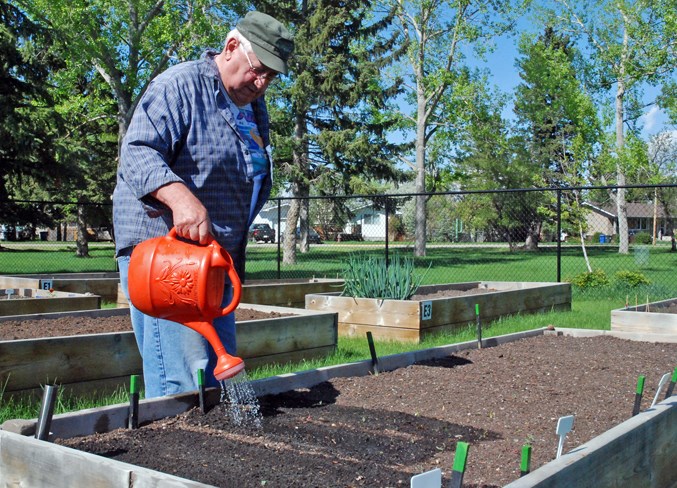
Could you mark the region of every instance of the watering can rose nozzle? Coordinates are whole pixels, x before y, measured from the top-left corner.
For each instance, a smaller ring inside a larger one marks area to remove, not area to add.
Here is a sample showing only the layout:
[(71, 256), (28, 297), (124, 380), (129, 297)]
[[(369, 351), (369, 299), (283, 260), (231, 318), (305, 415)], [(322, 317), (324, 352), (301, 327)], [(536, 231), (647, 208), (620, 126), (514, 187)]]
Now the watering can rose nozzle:
[[(134, 306), (147, 315), (180, 323), (200, 333), (210, 344), (218, 358), (214, 373), (218, 380), (230, 378), (239, 373), (244, 367), (242, 359), (228, 354), (212, 324), (214, 318), (227, 315), (235, 310), (239, 303), (241, 295), (241, 283), (230, 254), (211, 237), (206, 246), (179, 240), (174, 227), (167, 235), (146, 240), (136, 246), (130, 259), (128, 278), (129, 299)], [(224, 291), (226, 274), (232, 284), (232, 299), (228, 305), (221, 307)]]

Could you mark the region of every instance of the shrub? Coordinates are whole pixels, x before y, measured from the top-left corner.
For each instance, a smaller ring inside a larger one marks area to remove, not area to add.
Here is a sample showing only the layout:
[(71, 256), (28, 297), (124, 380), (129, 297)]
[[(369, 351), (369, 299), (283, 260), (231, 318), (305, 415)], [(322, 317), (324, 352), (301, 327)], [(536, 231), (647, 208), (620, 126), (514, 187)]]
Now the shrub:
[(581, 273), (569, 281), (574, 285), (581, 288), (588, 288), (599, 287), (609, 285), (610, 281), (606, 273), (602, 270), (596, 270), (594, 271)]
[(618, 271), (615, 275), (616, 280), (632, 287), (636, 287), (640, 285), (649, 285), (651, 282), (645, 275), (640, 272), (636, 272), (625, 270), (621, 270), (623, 271)]
[(345, 281), (345, 285), (342, 295), (363, 298), (373, 298), (407, 300), (411, 298), (419, 287), (425, 277), (425, 273), (421, 276), (416, 275), (413, 258), (401, 258), (397, 254), (387, 264), (384, 256), (357, 255), (352, 253), (344, 264), (343, 276)]
[(634, 242), (637, 244), (651, 244), (652, 242), (652, 237), (649, 233), (645, 232), (640, 232), (634, 235)]

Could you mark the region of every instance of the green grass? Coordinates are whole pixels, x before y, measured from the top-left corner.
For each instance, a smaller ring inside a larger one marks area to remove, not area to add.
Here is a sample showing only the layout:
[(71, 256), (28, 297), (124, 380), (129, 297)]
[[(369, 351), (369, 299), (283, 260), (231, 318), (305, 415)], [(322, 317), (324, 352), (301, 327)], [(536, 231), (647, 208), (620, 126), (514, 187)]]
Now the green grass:
[(114, 246), (110, 244), (102, 244), (90, 245), (89, 252), (90, 257), (84, 258), (76, 256), (74, 243), (48, 244), (33, 244), (25, 243), (8, 245), (3, 243), (0, 253), (0, 275), (32, 274), (103, 272), (117, 272), (114, 256)]
[[(82, 396), (70, 395), (64, 393), (61, 389), (57, 390), (57, 396), (54, 409), (55, 414), (77, 411), (85, 409), (117, 404), (129, 401), (129, 391), (121, 388), (109, 394), (104, 394), (96, 393)], [(10, 419), (33, 419), (38, 417), (40, 409), (40, 399), (12, 397), (5, 397), (3, 390), (0, 388), (0, 424)]]

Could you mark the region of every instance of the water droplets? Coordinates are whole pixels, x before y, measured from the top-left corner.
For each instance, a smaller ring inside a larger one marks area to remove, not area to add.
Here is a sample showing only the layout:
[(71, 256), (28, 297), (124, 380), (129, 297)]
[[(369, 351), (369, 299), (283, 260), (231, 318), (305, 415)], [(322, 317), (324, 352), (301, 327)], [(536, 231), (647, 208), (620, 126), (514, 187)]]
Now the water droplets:
[(262, 428), (262, 417), (259, 403), (245, 370), (241, 372), (233, 378), (221, 381), (221, 396), (220, 401), (226, 414), (236, 426)]

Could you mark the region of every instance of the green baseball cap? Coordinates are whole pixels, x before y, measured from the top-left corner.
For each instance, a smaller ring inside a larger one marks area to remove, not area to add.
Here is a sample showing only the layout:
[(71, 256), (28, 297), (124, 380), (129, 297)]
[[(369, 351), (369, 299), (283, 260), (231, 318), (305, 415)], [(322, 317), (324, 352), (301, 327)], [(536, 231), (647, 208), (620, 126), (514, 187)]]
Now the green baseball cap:
[(245, 17), (238, 22), (236, 28), (251, 44), (254, 52), (262, 64), (269, 68), (284, 74), (288, 73), (287, 61), (294, 48), (293, 35), (278, 21), (269, 15), (256, 11), (247, 12)]

